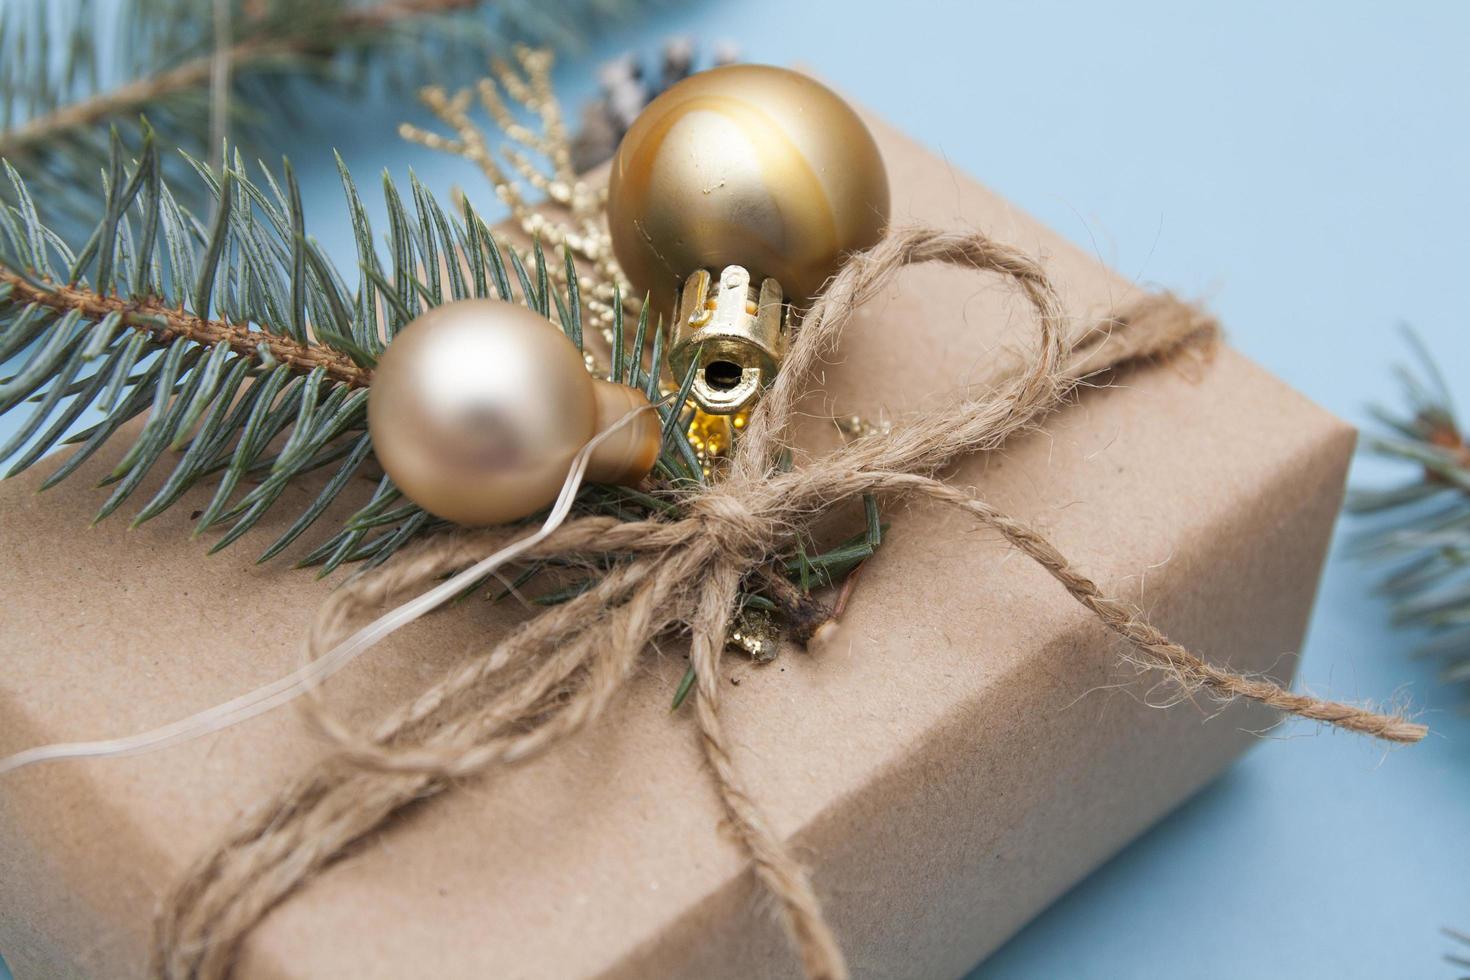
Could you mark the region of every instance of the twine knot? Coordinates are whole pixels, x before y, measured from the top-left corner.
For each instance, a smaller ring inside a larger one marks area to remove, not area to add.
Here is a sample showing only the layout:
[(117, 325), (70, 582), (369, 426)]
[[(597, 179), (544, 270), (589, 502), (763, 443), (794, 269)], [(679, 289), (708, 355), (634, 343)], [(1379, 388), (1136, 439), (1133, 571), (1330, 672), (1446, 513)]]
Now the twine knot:
[[(227, 974), (246, 935), (268, 911), (407, 804), (447, 790), (465, 776), (532, 758), (599, 719), (656, 636), (687, 630), (695, 676), (694, 710), (701, 744), (733, 830), (762, 882), (777, 899), (807, 976), (840, 980), (848, 973), (806, 869), (763, 817), (730, 753), (720, 712), (720, 664), (730, 620), (744, 580), (836, 503), (861, 497), (924, 497), (956, 506), (1036, 562), (1105, 625), (1131, 643), (1140, 664), (1166, 672), (1186, 693), (1259, 700), (1277, 709), (1393, 741), (1417, 741), (1427, 729), (1398, 717), (1290, 693), (1267, 679), (1244, 677), (1211, 665), (1149, 624), (1128, 604), (1104, 595), (1038, 532), (933, 475), (961, 456), (992, 451), (1059, 408), (1083, 382), (1099, 373), (1210, 341), (1217, 329), (1210, 317), (1168, 295), (1148, 297), (1068, 335), (1054, 289), (1032, 257), (980, 235), (919, 228), (897, 230), (839, 271), (809, 308), (778, 376), (748, 421), (724, 480), (687, 496), (684, 518), (628, 522), (591, 516), (568, 521), (526, 553), (529, 558), (599, 558), (608, 571), (587, 590), (496, 640), (366, 733), (355, 732), (313, 701), (314, 717), (343, 750), (246, 815), (219, 848), (195, 863), (168, 901), (158, 922), (154, 968), (163, 977), (196, 980)], [(856, 307), (912, 263), (931, 261), (1004, 276), (1037, 312), (1037, 341), (1016, 370), (982, 392), (967, 388), (942, 407), (903, 420), (882, 437), (860, 439), (786, 471), (794, 408)], [(341, 590), (357, 597), (405, 594), (484, 559), (504, 537), (463, 530), (431, 540)], [(311, 637), (314, 654), (342, 641), (363, 603), (338, 598), (327, 604)]]
[(752, 507), (750, 497), (738, 484), (714, 486), (695, 493), (688, 502), (688, 519), (697, 525), (723, 559), (749, 567), (754, 566), (772, 550), (774, 543), (773, 529), (769, 519), (758, 514)]

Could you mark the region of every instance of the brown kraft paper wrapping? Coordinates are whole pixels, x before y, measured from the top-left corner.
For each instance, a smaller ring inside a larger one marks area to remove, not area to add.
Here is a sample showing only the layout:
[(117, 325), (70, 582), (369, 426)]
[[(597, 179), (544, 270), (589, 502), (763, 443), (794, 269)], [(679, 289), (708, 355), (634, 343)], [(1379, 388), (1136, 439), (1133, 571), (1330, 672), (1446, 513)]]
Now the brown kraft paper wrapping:
[[(789, 648), (769, 667), (727, 657), (726, 722), (754, 794), (807, 863), (856, 976), (955, 976), (979, 961), (1057, 896), (1219, 772), (1275, 720), (1258, 706), (1169, 703), (1174, 691), (1120, 663), (1121, 645), (1044, 573), (958, 513), (927, 505), (894, 505), (886, 544), (867, 566), (835, 641), (817, 658)], [(601, 723), (529, 766), (469, 782), (395, 819), (267, 917), (248, 942), (236, 975), (257, 978), (788, 976), (799, 966), (723, 819), (688, 717), (668, 709), (686, 662), (677, 643), (664, 644)], [(1136, 601), (1163, 631), (1214, 661), (1287, 679), (1299, 648), (1353, 443), (1353, 431), (1227, 348), (1207, 364), (1187, 360), (1129, 372), (1117, 387), (1087, 392), (1037, 433), (949, 475), (1038, 527), (1106, 590)], [(214, 558), (187, 532), (204, 490), (134, 531), (123, 513), (90, 528), (101, 494), (90, 487), (123, 450), (120, 443), (59, 488), (36, 494), (47, 467), (0, 485), (1, 608), (0, 755), (45, 742), (114, 736), (160, 725), (271, 680), (298, 664), (301, 636), (329, 586), (281, 559), (258, 567), (251, 559), (293, 517), (289, 499), (263, 528)], [(152, 914), (166, 888), (236, 817), (326, 751), (289, 708), (212, 737), (145, 756), (32, 767), (0, 781), (0, 949), (20, 979), (144, 974)], [(918, 268), (854, 319), (810, 412), (891, 416), (987, 374), (1009, 340), (1031, 336), (1027, 310), (994, 278)], [(870, 121), (890, 168), (896, 222), (976, 229), (1042, 257), (1072, 316), (1091, 320), (1124, 303), (1132, 288), (1093, 259), (882, 123)], [(384, 643), (332, 684), (333, 699), (361, 713), (399, 702), (503, 628), (516, 611), (472, 600), (435, 615)], [(831, 444), (831, 424), (809, 423), (809, 445)]]

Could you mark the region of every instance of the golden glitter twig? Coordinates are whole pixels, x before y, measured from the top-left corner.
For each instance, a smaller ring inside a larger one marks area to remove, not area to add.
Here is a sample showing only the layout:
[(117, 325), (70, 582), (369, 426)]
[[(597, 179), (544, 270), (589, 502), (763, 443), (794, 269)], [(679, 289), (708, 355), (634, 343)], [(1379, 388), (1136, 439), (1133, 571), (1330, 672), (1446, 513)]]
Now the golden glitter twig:
[[(572, 165), (570, 138), (551, 84), (552, 53), (518, 45), (514, 65), (498, 59), (492, 62), (493, 75), (451, 95), (442, 87), (430, 86), (420, 90), (420, 99), (454, 134), (444, 135), (407, 123), (399, 125), (400, 136), (412, 142), (469, 160), (479, 168), (524, 234), (555, 251), (565, 247), (583, 261), (577, 282), (590, 318), (610, 345), (612, 340), (613, 305), (618, 292), (629, 298), (630, 290), (614, 258), (606, 223), (606, 188), (580, 179)], [(506, 139), (498, 154), (491, 149), (484, 130), (469, 116), (476, 100)], [(539, 130), (519, 122), (506, 99), (531, 112), (539, 122)], [(548, 263), (548, 272), (563, 286), (565, 275), (561, 262)], [(528, 188), (544, 196), (550, 207), (533, 205), (526, 194)]]

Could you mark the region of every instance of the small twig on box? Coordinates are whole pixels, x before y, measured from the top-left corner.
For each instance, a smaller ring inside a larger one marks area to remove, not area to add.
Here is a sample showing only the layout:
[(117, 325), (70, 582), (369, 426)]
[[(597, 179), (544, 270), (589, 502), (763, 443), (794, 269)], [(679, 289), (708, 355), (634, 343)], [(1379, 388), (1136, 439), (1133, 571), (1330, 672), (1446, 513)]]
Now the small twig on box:
[(844, 614), (851, 597), (854, 592), (861, 573), (866, 564), (866, 560), (854, 567), (845, 580), (832, 610), (831, 621), (838, 622)]

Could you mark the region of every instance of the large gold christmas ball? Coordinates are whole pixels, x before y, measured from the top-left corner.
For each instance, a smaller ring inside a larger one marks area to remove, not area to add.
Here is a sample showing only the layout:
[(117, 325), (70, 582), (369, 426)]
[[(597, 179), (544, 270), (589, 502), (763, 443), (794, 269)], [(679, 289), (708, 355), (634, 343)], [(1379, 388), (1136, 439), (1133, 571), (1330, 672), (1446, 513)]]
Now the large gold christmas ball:
[[(490, 300), (466, 300), (440, 306), (415, 319), (394, 337), (374, 370), (368, 403), (368, 423), (374, 451), (386, 474), (409, 499), (432, 514), (466, 526), (502, 523), (533, 514), (553, 501), (566, 478), (572, 458), (593, 437), (648, 400), (628, 386), (592, 379), (574, 345), (550, 322), (522, 305)], [(597, 447), (586, 476), (598, 482), (637, 483), (651, 469), (659, 448), (660, 429), (656, 415), (648, 410)]]
[(734, 65), (701, 72), (679, 82), (650, 103), (627, 132), (612, 163), (607, 214), (615, 253), (635, 291), (651, 294), (656, 310), (670, 309), (675, 292), (694, 271), (705, 268), (717, 276), (726, 265), (744, 266), (756, 285), (769, 276), (781, 284), (786, 299), (799, 304), (813, 296), (849, 253), (870, 247), (882, 237), (890, 210), (886, 170), (873, 138), (854, 110), (831, 90), (800, 73), (772, 66)]

